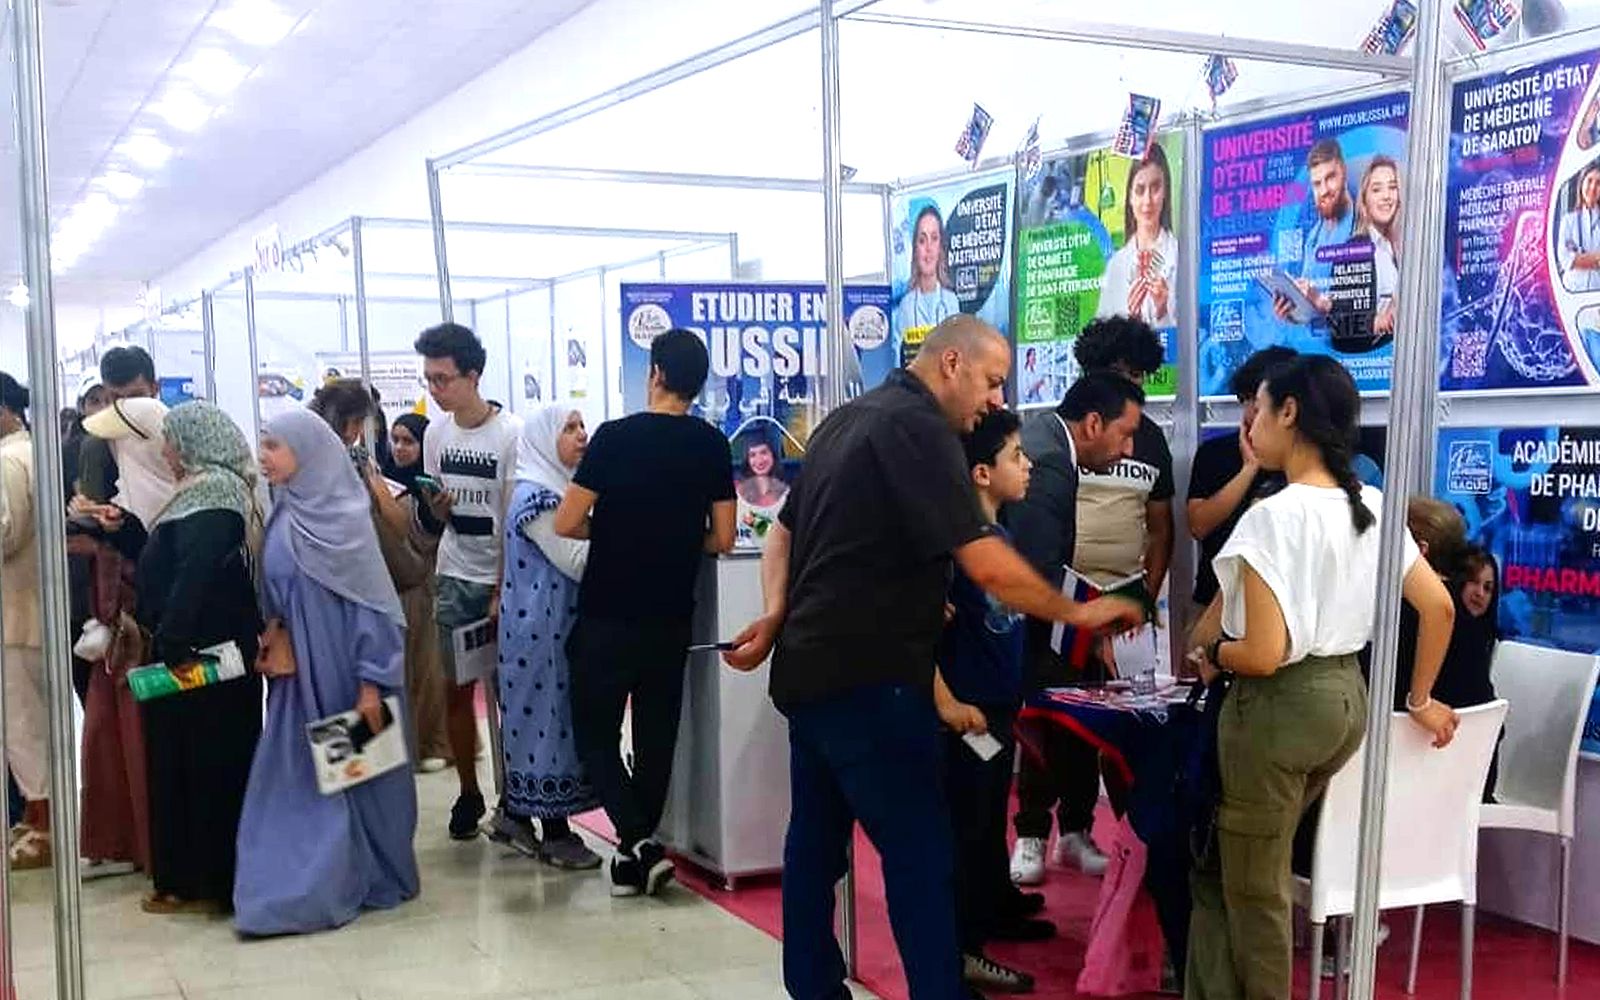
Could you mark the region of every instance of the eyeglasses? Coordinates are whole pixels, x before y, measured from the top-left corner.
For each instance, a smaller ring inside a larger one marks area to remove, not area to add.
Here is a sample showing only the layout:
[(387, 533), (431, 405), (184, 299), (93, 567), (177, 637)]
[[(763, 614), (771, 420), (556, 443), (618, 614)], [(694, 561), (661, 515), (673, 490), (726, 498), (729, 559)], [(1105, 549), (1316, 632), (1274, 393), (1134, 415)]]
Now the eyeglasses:
[(424, 381), (430, 389), (439, 390), (464, 377), (460, 374), (438, 373), (431, 373), (424, 376)]

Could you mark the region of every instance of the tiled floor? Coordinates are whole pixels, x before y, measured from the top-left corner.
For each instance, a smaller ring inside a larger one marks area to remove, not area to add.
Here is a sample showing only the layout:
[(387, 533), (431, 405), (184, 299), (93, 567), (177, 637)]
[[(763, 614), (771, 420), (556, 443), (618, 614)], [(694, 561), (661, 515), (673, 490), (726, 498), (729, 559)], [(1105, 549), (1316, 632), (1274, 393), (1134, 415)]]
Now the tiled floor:
[[(457, 783), (450, 772), (419, 777), (423, 819), (416, 840), (423, 877), (422, 897), (395, 911), (367, 914), (343, 930), (311, 936), (241, 943), (224, 920), (143, 915), (137, 905), (148, 883), (137, 877), (97, 881), (83, 886), (83, 943), (88, 1000), (622, 1000), (781, 1000), (778, 942), (679, 886), (657, 899), (612, 900), (599, 873), (560, 873), (481, 839), (466, 844), (450, 842), (443, 826)], [(47, 1000), (55, 996), (49, 873), (35, 872), (13, 877), (13, 942), (18, 1000)]]

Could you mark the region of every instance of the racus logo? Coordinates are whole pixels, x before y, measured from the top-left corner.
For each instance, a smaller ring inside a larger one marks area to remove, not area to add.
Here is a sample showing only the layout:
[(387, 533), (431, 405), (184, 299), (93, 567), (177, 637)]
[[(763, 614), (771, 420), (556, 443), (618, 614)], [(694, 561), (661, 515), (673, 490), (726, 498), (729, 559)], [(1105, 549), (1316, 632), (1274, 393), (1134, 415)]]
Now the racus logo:
[(1474, 495), (1487, 495), (1491, 489), (1491, 470), (1492, 462), (1491, 443), (1485, 439), (1451, 442), (1448, 459), (1447, 488), (1450, 492)]

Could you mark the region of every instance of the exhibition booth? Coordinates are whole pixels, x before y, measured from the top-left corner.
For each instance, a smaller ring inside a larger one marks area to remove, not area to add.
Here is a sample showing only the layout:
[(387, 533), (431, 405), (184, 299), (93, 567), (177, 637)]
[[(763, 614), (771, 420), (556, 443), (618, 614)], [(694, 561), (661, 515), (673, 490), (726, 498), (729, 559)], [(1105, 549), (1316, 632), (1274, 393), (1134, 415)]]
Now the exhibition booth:
[[(426, 405), (413, 339), (442, 316), (474, 327), (490, 352), (484, 394), (519, 412), (554, 401), (582, 410), (589, 426), (640, 409), (650, 338), (675, 325), (701, 331), (712, 351), (713, 376), (697, 411), (726, 433), (741, 494), (739, 550), (707, 563), (694, 642), (724, 641), (760, 613), (759, 546), (818, 421), (910, 357), (930, 327), (957, 309), (991, 321), (1015, 346), (1009, 403), (1026, 412), (1051, 408), (1078, 373), (1072, 343), (1094, 316), (1135, 311), (1163, 334), (1168, 362), (1146, 385), (1174, 456), (1176, 544), (1162, 619), (1188, 622), (1195, 560), (1183, 513), (1191, 456), (1208, 435), (1236, 433), (1239, 417), (1227, 380), (1251, 352), (1273, 343), (1334, 356), (1350, 368), (1365, 396), (1365, 443), (1391, 494), (1430, 492), (1453, 501), (1501, 564), (1500, 626), (1506, 638), (1584, 652), (1600, 651), (1600, 232), (1584, 229), (1585, 179), (1600, 158), (1600, 30), (1476, 48), (1437, 0), (1422, 3), (1412, 57), (1359, 49), (1374, 10), (1331, 4), (1314, 27), (1294, 4), (1130, 3), (1124, 24), (1081, 24), (1044, 0), (838, 0), (427, 162), (431, 219), (349, 218), (240, 272), (155, 321), (106, 340), (146, 345), (176, 393), (211, 397), (248, 431), (278, 408), (303, 404), (326, 377), (361, 376), (378, 389), (390, 414)], [(737, 675), (709, 656), (692, 660), (666, 835), (676, 849), (730, 882), (780, 869), (788, 803), (786, 731), (766, 696), (766, 669)], [(1497, 832), (1484, 837), (1481, 906), (1525, 922), (1554, 928), (1562, 852), (1552, 839)], [(1600, 944), (1600, 699), (1575, 779), (1579, 818), (1571, 869), (1571, 933)], [(1368, 767), (1362, 886), (1375, 899), (1384, 767)], [(1376, 687), (1390, 679), (1398, 618), (1398, 573), (1382, 587)], [(1182, 641), (1173, 627), (1151, 633), (1149, 655), (1169, 673)], [(1396, 565), (1403, 505), (1390, 505), (1382, 525), (1386, 561)], [(942, 257), (930, 266), (917, 249), (933, 239)]]
[[(1135, 310), (1165, 336), (1168, 365), (1146, 385), (1173, 452), (1180, 499), (1197, 444), (1239, 426), (1227, 379), (1253, 350), (1275, 343), (1338, 357), (1366, 396), (1364, 446), (1393, 493), (1434, 492), (1454, 500), (1503, 566), (1501, 624), (1506, 637), (1588, 652), (1600, 648), (1596, 505), (1598, 427), (1572, 426), (1600, 397), (1600, 313), (1558, 243), (1594, 141), (1600, 34), (1585, 31), (1478, 53), (1454, 22), (1434, 38), (1425, 18), (1414, 59), (1318, 45), (1344, 29), (1358, 44), (1372, 13), (1332, 10), (1313, 36), (1292, 7), (1222, 14), (1201, 5), (1135, 4), (1129, 25), (1078, 24), (1049, 3), (881, 2), (828, 5), (428, 163), (443, 306), (449, 314), (457, 265), (449, 226), (497, 218), (726, 227), (737, 232), (741, 264), (733, 282), (696, 274), (624, 285), (611, 331), (609, 413), (634, 411), (649, 337), (675, 324), (700, 330), (713, 352), (713, 378), (699, 410), (730, 435), (737, 474), (751, 474), (741, 436), (753, 414), (783, 426), (784, 461), (797, 462), (816, 419), (908, 357), (937, 318), (958, 309), (993, 322), (1016, 347), (1010, 402), (1023, 411), (1052, 407), (1077, 374), (1072, 341), (1093, 316)], [(669, 834), (678, 848), (729, 879), (778, 868), (785, 811), (782, 719), (765, 703), (764, 681), (694, 661)], [(1553, 927), (1557, 844), (1520, 838), (1503, 850), (1494, 835), (1484, 857), (1485, 907)], [(696, 642), (725, 638), (756, 613), (750, 557), (736, 552), (707, 573)], [(1600, 765), (1580, 766), (1573, 933), (1600, 941), (1600, 919), (1583, 888), (1598, 886)], [(1178, 544), (1165, 619), (1188, 621), (1192, 547)], [(936, 228), (944, 259), (936, 284), (925, 282), (914, 257), (923, 225)], [(917, 65), (994, 69), (921, 83), (883, 53), (915, 53)], [(844, 312), (839, 336), (808, 354), (808, 328), (831, 303)], [(1319, 211), (1314, 151), (1337, 164), (1341, 188)], [(1325, 286), (1280, 318), (1273, 295), (1300, 278)], [(1393, 648), (1399, 580), (1385, 586), (1381, 650)], [(796, 364), (776, 364), (776, 343), (798, 344)], [(1399, 338), (1396, 329), (1440, 329), (1440, 338)], [(1399, 263), (1443, 258), (1443, 275)], [(976, 152), (992, 124), (999, 157)], [(1394, 552), (1400, 519), (1385, 523), (1386, 552)], [(668, 109), (696, 108), (692, 128)], [(1163, 191), (1165, 204), (1149, 210), (1149, 187)], [(951, 156), (958, 136), (973, 155)]]

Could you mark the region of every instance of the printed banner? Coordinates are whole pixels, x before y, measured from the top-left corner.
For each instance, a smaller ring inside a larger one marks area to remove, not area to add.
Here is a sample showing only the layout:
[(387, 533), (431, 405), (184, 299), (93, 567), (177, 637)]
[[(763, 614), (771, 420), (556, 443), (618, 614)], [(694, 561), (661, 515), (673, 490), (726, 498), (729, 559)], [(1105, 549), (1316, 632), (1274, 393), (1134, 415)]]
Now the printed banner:
[[(423, 410), (425, 396), (421, 357), (411, 352), (377, 352), (369, 354), (370, 384), (379, 392), (381, 409), (391, 425), (398, 416)], [(356, 353), (332, 353), (320, 352), (315, 356), (320, 378), (325, 382), (342, 378), (361, 379), (360, 355)]]
[(957, 311), (974, 315), (1008, 335), (1010, 330), (1010, 252), (1014, 170), (1006, 169), (961, 178), (937, 186), (895, 195), (891, 210), (895, 224), (892, 236), (892, 343), (901, 366), (913, 358), (929, 330)]
[(1198, 305), (1199, 390), (1202, 397), (1227, 397), (1229, 378), (1252, 353), (1271, 344), (1334, 357), (1348, 368), (1362, 392), (1388, 392), (1390, 385), (1399, 275), (1408, 97), (1395, 94), (1204, 132)]
[(1183, 175), (1183, 135), (1169, 132), (1152, 145), (1148, 159), (1135, 161), (1114, 154), (1109, 148), (1052, 157), (1044, 163), (1041, 177), (1025, 194), (1017, 250), (1017, 375), (1019, 408), (1056, 406), (1080, 372), (1073, 350), (1078, 333), (1093, 319), (1121, 314), (1136, 316), (1154, 327), (1163, 341), (1167, 363), (1147, 379), (1146, 390), (1151, 397), (1172, 397), (1176, 392), (1177, 314), (1179, 309), (1177, 220), (1181, 218), (1179, 180)]
[(1451, 159), (1447, 189), (1440, 345), (1440, 389), (1450, 391), (1525, 391), (1551, 387), (1600, 386), (1600, 129), (1595, 69), (1600, 53), (1590, 52), (1459, 83), (1452, 92)]
[[(624, 337), (621, 348), (624, 407), (629, 414), (645, 408), (651, 341), (671, 328), (688, 328), (707, 342), (711, 365), (710, 377), (694, 412), (719, 428), (730, 440), (740, 503), (738, 545), (757, 548), (781, 507), (809, 436), (819, 378), (826, 375), (826, 293), (823, 285), (720, 282), (693, 284), (625, 283), (620, 288)], [(889, 335), (889, 289), (884, 286), (847, 286), (844, 290), (846, 325), (853, 342), (854, 369), (846, 374), (846, 396), (852, 397), (881, 383), (897, 363)]]
[[(1495, 555), (1501, 570), (1499, 620), (1502, 637), (1582, 652), (1600, 652), (1600, 426), (1547, 428), (1448, 428), (1441, 430), (1437, 454), (1435, 494), (1455, 504), (1467, 518), (1469, 535)], [(1590, 716), (1585, 749), (1600, 753), (1600, 705)]]

